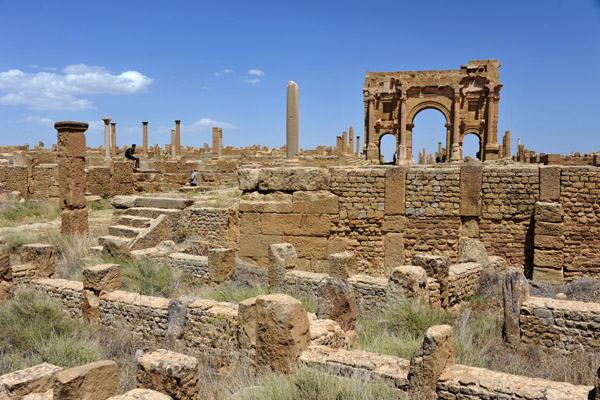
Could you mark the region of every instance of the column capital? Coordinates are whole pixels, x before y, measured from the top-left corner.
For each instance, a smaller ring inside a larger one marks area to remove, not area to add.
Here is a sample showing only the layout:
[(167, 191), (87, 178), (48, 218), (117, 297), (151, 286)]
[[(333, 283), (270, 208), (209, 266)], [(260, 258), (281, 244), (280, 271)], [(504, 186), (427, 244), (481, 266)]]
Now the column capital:
[(110, 124), (111, 126), (115, 126), (117, 124), (115, 122), (111, 122)]
[(143, 126), (144, 125), (147, 125), (148, 123), (148, 121), (142, 121)]
[(112, 119), (110, 118), (103, 118), (102, 121), (104, 121), (105, 125), (109, 125), (109, 124)]
[(61, 122), (57, 122), (54, 124), (54, 128), (59, 132), (85, 132), (88, 128), (88, 123), (81, 122), (67, 121), (63, 121)]
[(176, 125), (177, 124), (180, 124), (181, 120), (175, 120)]

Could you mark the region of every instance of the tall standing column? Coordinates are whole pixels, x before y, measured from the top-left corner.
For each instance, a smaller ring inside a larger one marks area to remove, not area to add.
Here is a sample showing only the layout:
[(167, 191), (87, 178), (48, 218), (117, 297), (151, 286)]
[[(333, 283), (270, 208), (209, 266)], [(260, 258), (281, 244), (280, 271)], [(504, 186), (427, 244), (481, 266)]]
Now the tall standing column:
[(212, 159), (217, 161), (220, 157), (221, 151), (220, 149), (221, 145), (222, 132), (222, 128), (217, 127), (213, 127), (212, 130)]
[(459, 125), (460, 97), (459, 92), (455, 91), (454, 98), (453, 124), (453, 133), (451, 153), (451, 161), (460, 161), (461, 159), (460, 155), (461, 151), (459, 143)]
[(356, 136), (356, 158), (360, 158), (360, 136)]
[(176, 134), (176, 157), (178, 157), (178, 159), (181, 155), (181, 151), (180, 132), (180, 120), (175, 120), (176, 128), (175, 130)]
[(116, 156), (117, 145), (116, 144), (116, 123), (111, 123), (111, 154), (113, 157)]
[(176, 157), (176, 132), (175, 130), (171, 130), (171, 155), (174, 160)]
[(148, 122), (146, 121), (142, 121), (143, 127), (143, 154), (148, 154)]
[(299, 150), (299, 93), (298, 86), (294, 81), (289, 81), (287, 85), (287, 109), (286, 132), (286, 155), (287, 159), (295, 158)]
[(348, 134), (345, 130), (342, 134), (342, 141), (341, 146), (340, 155), (346, 155), (348, 151)]
[(407, 99), (406, 96), (401, 96), (400, 99), (400, 143), (398, 147), (398, 157), (397, 159), (399, 164), (407, 161), (407, 154), (406, 131), (406, 103)]
[(102, 120), (104, 121), (105, 125), (105, 164), (108, 165), (111, 159), (110, 142), (110, 124), (111, 118), (103, 118)]
[(504, 152), (503, 157), (506, 158), (511, 158), (511, 134), (510, 130), (506, 130), (508, 131), (505, 131), (505, 135), (503, 141)]
[(348, 154), (351, 156), (354, 150), (354, 130), (353, 126), (350, 126), (349, 129), (349, 137)]

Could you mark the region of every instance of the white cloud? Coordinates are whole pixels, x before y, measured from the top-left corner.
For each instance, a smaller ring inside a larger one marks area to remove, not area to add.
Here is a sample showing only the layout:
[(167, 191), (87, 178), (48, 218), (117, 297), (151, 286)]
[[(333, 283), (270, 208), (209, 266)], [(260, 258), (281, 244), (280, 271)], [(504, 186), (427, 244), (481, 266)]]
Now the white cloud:
[(265, 72), (257, 69), (252, 69), (248, 71), (249, 76), (250, 75), (259, 76), (264, 76)]
[(118, 95), (144, 93), (153, 80), (136, 71), (126, 71), (118, 75), (113, 75), (105, 67), (97, 66), (88, 66), (84, 64), (68, 65), (62, 70), (62, 74), (48, 72), (28, 73), (15, 69), (0, 73), (0, 92), (8, 92), (0, 98), (0, 104), (9, 105), (27, 105), (30, 109), (51, 110), (80, 110), (93, 108), (92, 101), (77, 96), (96, 94), (105, 94)]
[(196, 121), (189, 125), (182, 124), (182, 130), (185, 129), (186, 133), (195, 133), (215, 127), (234, 129), (237, 127), (230, 123), (225, 122), (216, 120), (209, 118), (202, 118)]
[(25, 122), (28, 122), (37, 124), (41, 126), (48, 127), (53, 127), (54, 123), (51, 119), (34, 116), (27, 116), (29, 117), (25, 118)]
[(251, 79), (245, 79), (244, 82), (248, 83), (254, 86), (259, 84), (262, 81), (258, 78), (255, 78)]
[(234, 70), (230, 69), (227, 68), (219, 72), (214, 72), (213, 75), (216, 76), (220, 76), (222, 74), (229, 74), (234, 72)]

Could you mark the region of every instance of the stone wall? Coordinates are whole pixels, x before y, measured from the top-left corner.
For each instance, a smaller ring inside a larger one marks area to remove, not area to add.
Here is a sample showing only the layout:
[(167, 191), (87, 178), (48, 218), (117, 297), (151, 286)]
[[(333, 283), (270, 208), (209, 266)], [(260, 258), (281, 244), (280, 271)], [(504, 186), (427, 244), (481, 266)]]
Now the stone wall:
[(504, 257), (509, 264), (524, 264), (528, 272), (532, 270), (534, 241), (533, 216), (535, 203), (539, 201), (560, 202), (564, 207), (564, 278), (569, 279), (583, 275), (596, 275), (600, 273), (600, 234), (600, 167), (576, 167), (484, 164), (467, 164), (402, 167), (383, 167), (278, 168), (244, 169), (239, 170), (239, 186), (243, 193), (240, 204), (240, 256), (267, 268), (268, 262), (268, 246), (274, 243), (291, 242), (299, 255), (299, 269), (315, 272), (327, 272), (328, 255), (344, 251), (354, 252), (358, 257), (358, 272), (370, 275), (386, 275), (394, 267), (385, 259), (393, 253), (399, 263), (417, 253), (447, 255), (453, 263), (457, 261), (459, 240), (464, 237), (482, 240), (489, 254)]
[(178, 268), (192, 276), (195, 284), (205, 284), (211, 281), (208, 274), (208, 256), (199, 256), (181, 253), (172, 253), (165, 259), (168, 265)]
[(43, 292), (63, 306), (63, 307), (72, 317), (81, 317), (81, 297), (83, 290), (83, 283), (78, 281), (71, 281), (60, 279), (42, 279), (34, 282), (33, 286), (35, 289)]

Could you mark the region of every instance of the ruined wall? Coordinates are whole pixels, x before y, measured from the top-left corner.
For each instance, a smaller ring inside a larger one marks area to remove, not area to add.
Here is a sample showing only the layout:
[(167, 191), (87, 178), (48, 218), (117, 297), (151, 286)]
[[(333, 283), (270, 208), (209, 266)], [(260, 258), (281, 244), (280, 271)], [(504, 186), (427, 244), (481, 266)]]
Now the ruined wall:
[[(564, 277), (568, 279), (587, 274), (596, 275), (600, 273), (600, 218), (600, 168), (491, 164), (472, 163), (468, 164), (403, 167), (382, 167), (282, 168), (240, 169), (239, 184), (243, 192), (240, 204), (240, 256), (251, 260), (266, 268), (268, 264), (268, 244), (286, 242), (294, 244), (299, 258), (299, 269), (316, 272), (327, 272), (328, 255), (343, 251), (352, 251), (359, 256), (358, 272), (372, 275), (389, 274), (391, 256), (399, 263), (418, 253), (447, 255), (452, 262), (457, 262), (459, 241), (462, 236), (482, 240), (490, 254), (504, 257), (509, 264), (521, 264), (530, 269), (532, 264), (534, 236), (532, 220), (535, 203), (539, 201), (554, 201), (564, 204)], [(397, 234), (401, 234), (402, 241), (397, 240)]]

